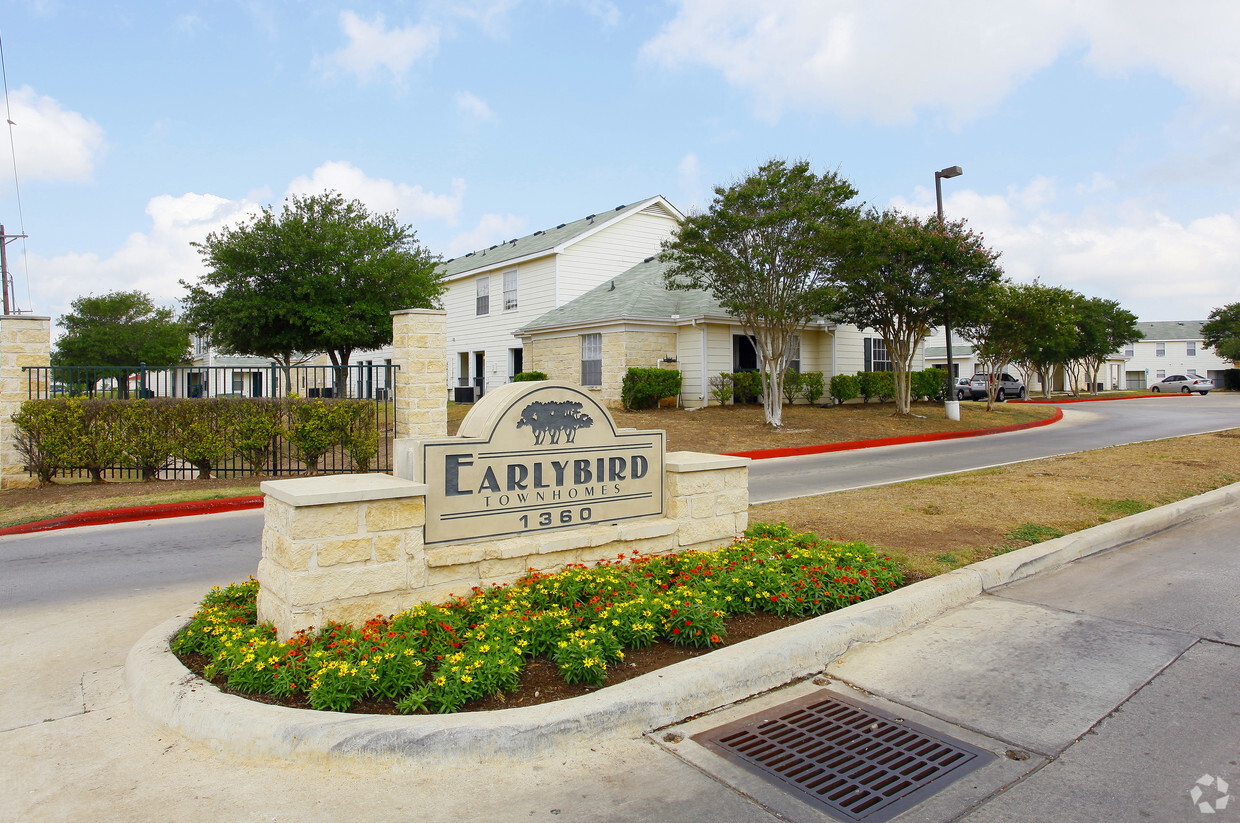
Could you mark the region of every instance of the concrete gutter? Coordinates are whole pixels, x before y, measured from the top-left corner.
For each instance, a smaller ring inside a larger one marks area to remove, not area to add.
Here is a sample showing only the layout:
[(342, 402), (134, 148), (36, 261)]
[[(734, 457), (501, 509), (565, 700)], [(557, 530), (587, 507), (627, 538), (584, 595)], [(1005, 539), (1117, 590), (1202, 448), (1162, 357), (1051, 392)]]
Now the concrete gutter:
[(1126, 544), (1240, 502), (1240, 483), (986, 560), (853, 606), (578, 697), (548, 704), (486, 712), (428, 716), (356, 715), (275, 707), (224, 694), (183, 667), (169, 650), (169, 640), (190, 618), (180, 614), (147, 633), (129, 653), (124, 674), (136, 710), (154, 722), (221, 751), (244, 756), (317, 761), (340, 758), (376, 762), (428, 759), (466, 763), (528, 758), (607, 737), (633, 737), (819, 673), (854, 644), (882, 641), (1002, 586)]

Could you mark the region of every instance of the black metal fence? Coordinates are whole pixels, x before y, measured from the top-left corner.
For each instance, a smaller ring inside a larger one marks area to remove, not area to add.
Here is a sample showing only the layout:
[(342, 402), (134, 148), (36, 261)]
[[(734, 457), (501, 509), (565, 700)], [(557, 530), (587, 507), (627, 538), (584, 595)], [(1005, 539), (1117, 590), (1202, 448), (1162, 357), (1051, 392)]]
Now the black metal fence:
[[(275, 363), (216, 366), (180, 366), (167, 368), (129, 367), (23, 367), (29, 399), (79, 398), (127, 400), (167, 398), (171, 399), (230, 398), (268, 402), (282, 399), (371, 400), (379, 447), (369, 471), (390, 473), (393, 467), (395, 422), (395, 374), (400, 367), (386, 362), (354, 364), (346, 367), (324, 366), (294, 366), (287, 369)], [(265, 473), (274, 477), (305, 474), (307, 467), (282, 433), (274, 438)], [(318, 473), (352, 473), (359, 468), (343, 444), (331, 448), (318, 460)], [(249, 467), (235, 454), (210, 470), (214, 477), (237, 477), (253, 474)], [(199, 469), (176, 457), (158, 473), (161, 479), (194, 479)], [(117, 480), (140, 479), (141, 475), (136, 466), (120, 464), (108, 468), (104, 477)], [(89, 476), (83, 466), (64, 469), (59, 475), (67, 479)]]

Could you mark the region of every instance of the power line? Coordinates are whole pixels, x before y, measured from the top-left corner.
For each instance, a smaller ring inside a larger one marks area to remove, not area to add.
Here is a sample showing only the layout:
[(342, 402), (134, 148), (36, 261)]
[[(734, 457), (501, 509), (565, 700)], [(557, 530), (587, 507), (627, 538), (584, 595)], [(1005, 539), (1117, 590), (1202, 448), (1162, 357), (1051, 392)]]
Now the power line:
[[(19, 217), (20, 235), (22, 242), (22, 260), (26, 278), (27, 294), (27, 306), (32, 308), (27, 252), (25, 240), (27, 236), (25, 229), (13, 130), (15, 124), (12, 119), (2, 34), (0, 34), (0, 77), (3, 81), (6, 113), (6, 120), (9, 134), (16, 198)], [(9, 285), (7, 272), (4, 273), (5, 304), (8, 305)], [(13, 289), (14, 304), (16, 300), (15, 288)], [(7, 243), (0, 237), (0, 243)]]

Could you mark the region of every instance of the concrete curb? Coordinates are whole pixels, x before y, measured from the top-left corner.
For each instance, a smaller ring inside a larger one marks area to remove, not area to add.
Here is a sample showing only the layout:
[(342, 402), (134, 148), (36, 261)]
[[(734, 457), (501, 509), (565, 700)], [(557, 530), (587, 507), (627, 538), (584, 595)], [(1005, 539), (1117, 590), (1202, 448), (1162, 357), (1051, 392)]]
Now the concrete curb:
[(1030, 399), (1005, 401), (1015, 404), (1029, 404), (1054, 405), (1093, 402), (1106, 402), (1154, 398), (1165, 399), (1171, 397), (1188, 397), (1192, 394), (1149, 393), (1140, 395), (1133, 395), (1121, 397), (1101, 397), (1046, 399)]
[(1239, 483), (1211, 492), (996, 557), (799, 624), (576, 698), (543, 705), (476, 713), (434, 716), (397, 716), (341, 714), (269, 706), (222, 693), (184, 668), (169, 650), (169, 640), (189, 619), (182, 614), (152, 629), (130, 650), (125, 667), (126, 682), (134, 707), (148, 719), (218, 750), (243, 756), (318, 761), (340, 758), (379, 762), (431, 759), (436, 762), (528, 759), (567, 746), (591, 743), (603, 736), (635, 736), (816, 674), (854, 644), (881, 641), (929, 620), (988, 591), (1042, 573), (1240, 503)]
[(160, 519), (185, 516), (220, 513), (263, 508), (263, 495), (135, 506), (115, 509), (81, 512), (45, 520), (21, 524), (0, 529), (0, 536), (22, 534), (84, 526)]

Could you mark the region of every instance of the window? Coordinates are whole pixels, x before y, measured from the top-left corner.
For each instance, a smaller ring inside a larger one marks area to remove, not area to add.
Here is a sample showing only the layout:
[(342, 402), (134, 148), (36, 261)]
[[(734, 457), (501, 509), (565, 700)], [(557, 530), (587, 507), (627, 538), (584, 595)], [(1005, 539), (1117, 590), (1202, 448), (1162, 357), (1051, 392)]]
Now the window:
[(244, 373), (235, 371), (232, 374), (232, 393), (235, 395), (242, 395), (244, 388)]
[(799, 335), (791, 335), (789, 338), (787, 359), (788, 369), (795, 371), (799, 373), (801, 370), (801, 345)]
[(1166, 353), (1165, 350), (1165, 343), (1160, 342), (1155, 344), (1155, 355), (1158, 357), (1164, 357)]
[(892, 364), (885, 341), (880, 337), (873, 337), (864, 339), (865, 350), (864, 355), (865, 366), (864, 371), (893, 371)]
[(517, 268), (504, 272), (504, 311), (515, 310), (518, 306), (518, 275)]
[(581, 385), (586, 386), (601, 386), (602, 380), (602, 358), (601, 333), (581, 335)]
[(1188, 341), (1186, 345), (1186, 356), (1196, 356), (1196, 341)]
[(1134, 344), (1130, 343), (1125, 348), (1124, 353), (1124, 357), (1129, 358), (1133, 358), (1135, 355), (1135, 348)]
[(1166, 375), (1165, 370), (1157, 370), (1156, 374), (1157, 380), (1161, 380), (1165, 379)]
[(489, 314), (489, 275), (481, 275), (476, 282), (476, 315), (481, 316)]

